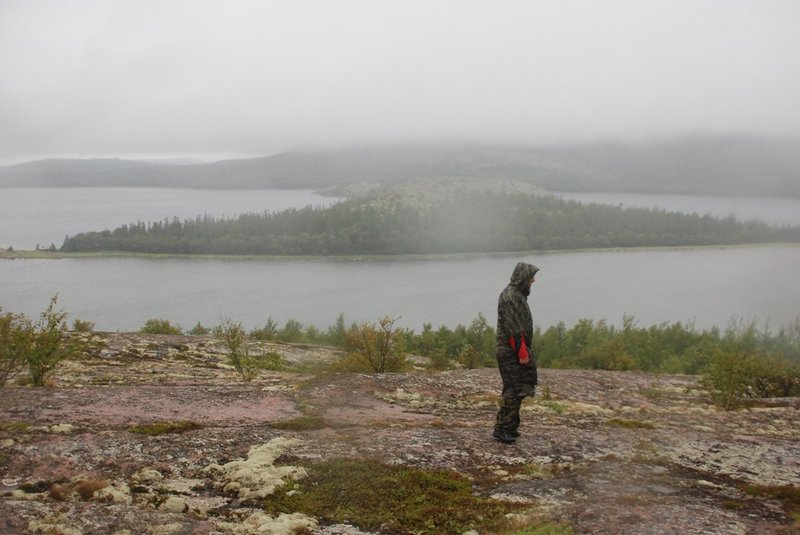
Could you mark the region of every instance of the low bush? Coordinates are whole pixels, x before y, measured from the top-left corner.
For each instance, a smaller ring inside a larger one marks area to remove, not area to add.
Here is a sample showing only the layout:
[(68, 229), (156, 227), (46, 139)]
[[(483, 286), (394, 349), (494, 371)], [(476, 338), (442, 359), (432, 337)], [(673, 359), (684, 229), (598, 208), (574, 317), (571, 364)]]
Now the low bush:
[(360, 368), (370, 372), (382, 373), (403, 371), (407, 366), (404, 342), (400, 331), (395, 325), (396, 319), (386, 316), (377, 323), (364, 323), (359, 326), (351, 328), (346, 334), (346, 348), (348, 352), (345, 358), (344, 363), (357, 370)]
[(211, 333), (211, 328), (204, 327), (199, 321), (192, 329), (187, 332), (187, 334), (196, 336), (200, 336), (207, 335)]
[(468, 343), (465, 343), (458, 355), (457, 360), (461, 366), (467, 369), (475, 369), (483, 366), (483, 362), (480, 354), (477, 349)]
[(78, 319), (73, 320), (72, 332), (78, 332), (85, 333), (94, 331), (95, 324), (90, 321), (85, 321)]
[(266, 341), (276, 340), (278, 336), (278, 326), (271, 316), (269, 317), (264, 327), (259, 329), (255, 329), (251, 330), (249, 335), (251, 339)]
[(78, 355), (84, 346), (77, 340), (67, 338), (66, 312), (56, 309), (58, 294), (50, 300), (49, 305), (34, 324), (25, 315), (8, 313), (0, 316), (0, 386), (27, 366), (31, 384), (38, 386), (45, 385), (51, 373), (63, 359)]
[(145, 324), (140, 330), (140, 333), (149, 334), (179, 335), (183, 334), (183, 330), (181, 326), (171, 324), (169, 320), (157, 319), (148, 319)]
[(740, 407), (749, 390), (749, 385), (758, 365), (757, 361), (753, 356), (745, 354), (740, 350), (732, 350), (724, 351), (718, 348), (713, 351), (709, 364), (701, 379), (702, 385), (711, 391), (711, 396), (715, 403), (727, 410), (732, 410)]

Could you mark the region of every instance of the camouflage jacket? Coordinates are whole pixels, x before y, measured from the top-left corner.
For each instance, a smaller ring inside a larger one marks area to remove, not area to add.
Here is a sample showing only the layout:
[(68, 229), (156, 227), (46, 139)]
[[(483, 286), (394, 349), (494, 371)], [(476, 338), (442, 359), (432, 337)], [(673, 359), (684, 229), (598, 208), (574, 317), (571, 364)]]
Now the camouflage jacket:
[(508, 346), (509, 337), (524, 335), (528, 345), (530, 347), (533, 328), (531, 311), (527, 301), (531, 280), (539, 270), (535, 265), (519, 262), (514, 269), (510, 282), (501, 293), (498, 300), (497, 343), (498, 347), (503, 346)]
[(533, 387), (538, 381), (535, 356), (531, 353), (531, 359), (528, 365), (519, 364), (517, 353), (509, 344), (509, 338), (524, 336), (528, 347), (530, 347), (533, 331), (532, 315), (527, 300), (530, 290), (530, 282), (539, 270), (536, 266), (521, 262), (516, 265), (509, 283), (499, 296), (498, 303), (496, 354), (501, 375), (504, 385), (504, 390), (508, 389), (516, 395), (533, 395)]

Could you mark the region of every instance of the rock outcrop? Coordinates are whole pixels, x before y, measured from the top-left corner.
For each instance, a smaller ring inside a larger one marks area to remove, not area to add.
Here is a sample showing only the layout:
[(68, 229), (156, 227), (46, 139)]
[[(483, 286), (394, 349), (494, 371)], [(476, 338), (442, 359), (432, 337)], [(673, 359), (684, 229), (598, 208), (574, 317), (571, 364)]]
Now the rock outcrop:
[[(307, 474), (299, 464), (341, 457), (367, 459), (428, 470), (453, 470), (471, 479), (476, 494), (526, 506), (528, 517), (547, 518), (570, 525), (576, 534), (798, 533), (798, 506), (773, 490), (797, 494), (800, 484), (800, 412), (796, 400), (766, 403), (734, 412), (721, 411), (711, 404), (695, 377), (623, 372), (540, 370), (540, 394), (523, 405), (522, 435), (513, 446), (496, 442), (490, 437), (500, 385), (496, 369), (370, 375), (338, 373), (263, 372), (246, 384), (225, 361), (223, 348), (211, 338), (97, 333), (98, 349), (85, 359), (64, 363), (57, 373), (54, 388), (7, 385), (0, 390), (0, 533), (133, 534), (275, 533), (366, 534), (357, 525), (327, 525), (296, 510), (269, 516), (257, 501), (284, 482), (299, 481)], [(318, 363), (336, 358), (335, 350), (295, 345), (267, 344), (291, 363)], [(148, 435), (147, 424), (191, 421), (191, 426), (164, 427)], [(286, 425), (312, 416), (317, 426)]]

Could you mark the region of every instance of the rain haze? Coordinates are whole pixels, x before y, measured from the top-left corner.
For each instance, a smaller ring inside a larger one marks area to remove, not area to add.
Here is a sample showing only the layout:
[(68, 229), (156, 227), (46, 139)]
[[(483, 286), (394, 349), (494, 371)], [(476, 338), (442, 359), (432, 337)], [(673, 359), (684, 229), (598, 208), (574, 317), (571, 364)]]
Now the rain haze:
[(792, 138), (800, 136), (800, 32), (800, 3), (791, 0), (725, 1), (408, 1), (195, 1), (191, 2), (119, 1), (0, 1), (0, 165), (47, 157), (224, 157), (269, 155), (296, 147), (441, 140), (526, 144), (555, 144), (602, 140), (635, 141), (701, 133), (739, 133)]

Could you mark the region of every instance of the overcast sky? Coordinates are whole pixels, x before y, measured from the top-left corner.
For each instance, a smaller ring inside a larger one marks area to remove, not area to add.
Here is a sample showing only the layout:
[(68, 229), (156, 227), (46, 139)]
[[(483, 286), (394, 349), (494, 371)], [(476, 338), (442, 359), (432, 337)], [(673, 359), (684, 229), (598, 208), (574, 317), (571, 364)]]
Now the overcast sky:
[(795, 0), (596, 0), (574, 1), (370, 0), (302, 1), (0, 0), (0, 164), (53, 156), (183, 156), (264, 155), (301, 146), (425, 140), (492, 141), (527, 144), (577, 142), (599, 139), (639, 140), (695, 133), (744, 133), (798, 137), (800, 133), (800, 2)]

